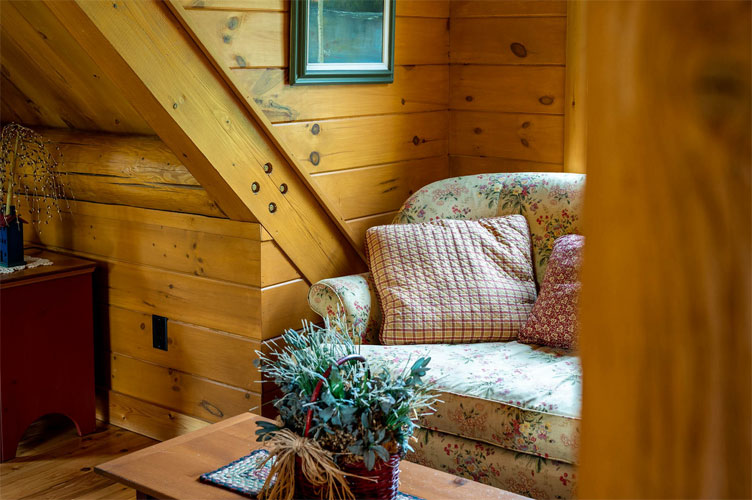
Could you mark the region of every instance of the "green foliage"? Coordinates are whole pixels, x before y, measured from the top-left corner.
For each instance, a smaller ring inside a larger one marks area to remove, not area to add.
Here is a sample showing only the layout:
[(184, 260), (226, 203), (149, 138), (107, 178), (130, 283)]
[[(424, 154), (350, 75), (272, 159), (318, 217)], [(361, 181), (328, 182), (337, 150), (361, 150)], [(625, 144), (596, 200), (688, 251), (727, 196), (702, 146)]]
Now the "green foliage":
[[(312, 424), (309, 436), (314, 438), (326, 449), (332, 452), (342, 461), (361, 457), (369, 469), (373, 468), (377, 459), (388, 460), (390, 454), (397, 453), (402, 456), (411, 449), (408, 442), (414, 431), (419, 411), (433, 410), (432, 405), (436, 400), (432, 394), (432, 385), (423, 381), (430, 358), (420, 358), (412, 364), (408, 363), (394, 373), (384, 368), (373, 374), (368, 364), (357, 361), (350, 361), (337, 368), (336, 362), (344, 356), (360, 353), (344, 326), (345, 322), (341, 319), (333, 325), (328, 324), (323, 328), (305, 322), (302, 332), (288, 330), (282, 339), (284, 346), (269, 354), (258, 352), (260, 371), (279, 386), (284, 395), (274, 403), (285, 426), (300, 435), (304, 434), (306, 415), (309, 409), (313, 410)], [(265, 423), (256, 432), (259, 440), (280, 429), (276, 425)], [(324, 381), (318, 401), (310, 402), (315, 388), (320, 380)], [(323, 374), (331, 367), (331, 373), (327, 380)]]

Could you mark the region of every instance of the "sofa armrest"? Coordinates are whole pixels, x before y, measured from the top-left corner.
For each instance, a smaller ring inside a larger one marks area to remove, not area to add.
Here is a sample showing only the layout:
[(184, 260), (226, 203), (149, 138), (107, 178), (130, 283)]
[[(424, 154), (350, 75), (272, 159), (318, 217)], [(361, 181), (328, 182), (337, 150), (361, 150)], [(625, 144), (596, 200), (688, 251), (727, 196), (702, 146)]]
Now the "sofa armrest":
[(381, 319), (381, 313), (377, 298), (375, 285), (370, 273), (360, 274), (321, 280), (312, 286), (309, 291), (308, 300), (310, 307), (323, 318), (331, 321), (337, 318), (340, 311), (344, 312), (348, 327), (355, 336), (360, 338), (361, 342), (365, 344), (378, 344), (378, 336)]

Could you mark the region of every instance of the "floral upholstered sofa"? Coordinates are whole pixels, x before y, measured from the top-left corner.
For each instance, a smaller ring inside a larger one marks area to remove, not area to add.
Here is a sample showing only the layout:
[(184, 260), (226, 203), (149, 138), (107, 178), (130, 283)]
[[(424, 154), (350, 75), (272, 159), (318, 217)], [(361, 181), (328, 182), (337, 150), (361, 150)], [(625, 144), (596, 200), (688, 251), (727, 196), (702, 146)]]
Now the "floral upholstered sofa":
[[(408, 456), (409, 460), (534, 498), (572, 498), (575, 494), (581, 396), (581, 368), (576, 352), (524, 344), (515, 341), (471, 344), (377, 345), (381, 315), (373, 282), (369, 273), (319, 281), (309, 291), (309, 302), (314, 311), (325, 318), (333, 318), (342, 310), (352, 330), (363, 342), (362, 351), (372, 363), (400, 369), (412, 357), (431, 356), (429, 376), (436, 381), (443, 402), (433, 415), (421, 417), (414, 453)], [(458, 177), (435, 182), (419, 190), (407, 200), (393, 222), (399, 224), (423, 222), (435, 219), (473, 219), (511, 214), (526, 215), (531, 231), (536, 281), (540, 286), (554, 240), (562, 235), (579, 232), (585, 175), (552, 173), (511, 173)]]

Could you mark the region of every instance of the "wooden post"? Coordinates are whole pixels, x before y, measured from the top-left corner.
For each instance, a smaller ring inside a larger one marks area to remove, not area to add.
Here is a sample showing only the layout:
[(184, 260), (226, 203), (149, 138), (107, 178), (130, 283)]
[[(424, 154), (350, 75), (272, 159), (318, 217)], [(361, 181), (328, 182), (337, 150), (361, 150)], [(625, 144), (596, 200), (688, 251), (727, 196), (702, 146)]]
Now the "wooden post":
[(587, 11), (584, 0), (567, 0), (566, 57), (566, 74), (565, 81), (564, 168), (565, 172), (586, 173), (585, 155), (586, 149), (587, 126), (586, 117), (587, 93), (586, 66), (587, 62), (585, 51), (586, 47), (585, 16)]
[(587, 242), (583, 274), (581, 350), (584, 382), (579, 498), (752, 498), (752, 317), (752, 147), (751, 143), (752, 3), (741, 1), (717, 2), (621, 2), (587, 2), (588, 112), (586, 218)]

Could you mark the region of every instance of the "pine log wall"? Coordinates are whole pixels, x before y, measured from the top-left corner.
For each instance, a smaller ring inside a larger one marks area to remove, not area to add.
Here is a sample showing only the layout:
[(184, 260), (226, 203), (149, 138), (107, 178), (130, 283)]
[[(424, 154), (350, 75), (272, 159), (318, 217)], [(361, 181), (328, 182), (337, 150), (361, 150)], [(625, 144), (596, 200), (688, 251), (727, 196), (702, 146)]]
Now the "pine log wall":
[[(26, 234), (30, 242), (98, 261), (96, 277), (98, 384), (104, 390), (100, 414), (112, 422), (162, 440), (252, 408), (272, 396), (261, 389), (252, 362), (263, 341), (313, 316), (306, 304), (307, 283), (259, 223), (228, 220), (218, 199), (214, 201), (43, 5), (32, 1), (7, 4), (2, 8), (2, 102), (0, 120), (32, 125), (61, 148), (68, 186), (76, 199), (62, 217)], [(368, 227), (389, 222), (406, 197), (426, 184), (450, 176), (490, 171), (562, 170), (565, 21), (564, 2), (474, 2), (435, 0), (397, 0), (395, 82), (388, 85), (290, 86), (287, 81), (289, 27), (288, 2), (281, 0), (184, 0), (186, 11), (197, 23), (201, 43), (216, 56), (216, 64), (238, 76), (244, 97), (261, 107), (290, 150), (342, 214), (354, 239), (361, 242)], [(168, 351), (152, 347), (152, 314), (168, 318)], [(513, 43), (525, 46), (525, 58), (509, 51)]]
[[(95, 274), (97, 385), (108, 393), (99, 415), (117, 424), (161, 440), (254, 408), (270, 398), (269, 387), (261, 385), (253, 363), (262, 341), (279, 335), (284, 328), (298, 326), (301, 318), (314, 319), (305, 299), (309, 286), (259, 223), (230, 221), (162, 142), (157, 137), (102, 134), (56, 129), (37, 129), (61, 149), (67, 186), (75, 197), (64, 214), (37, 228), (28, 225), (25, 235), (30, 243), (95, 260), (99, 265)], [(152, 315), (167, 317), (168, 350), (153, 348)]]
[(494, 0), (452, 0), (451, 6), (450, 53), (450, 97), (449, 162), (452, 176), (494, 172), (545, 171), (563, 171), (564, 138), (566, 25), (566, 2), (562, 0), (522, 1)]
[(231, 70), (239, 82), (244, 97), (258, 104), (280, 134), (291, 154), (301, 161), (327, 196), (340, 210), (355, 241), (362, 245), (365, 231), (370, 226), (390, 222), (399, 207), (412, 192), (433, 181), (448, 177), (449, 111), (449, 0), (397, 0), (395, 36), (395, 76), (393, 84), (306, 86), (290, 86), (287, 82), (289, 43), (289, 3), (281, 0), (184, 0), (183, 5), (196, 29), (196, 35), (220, 67)]

